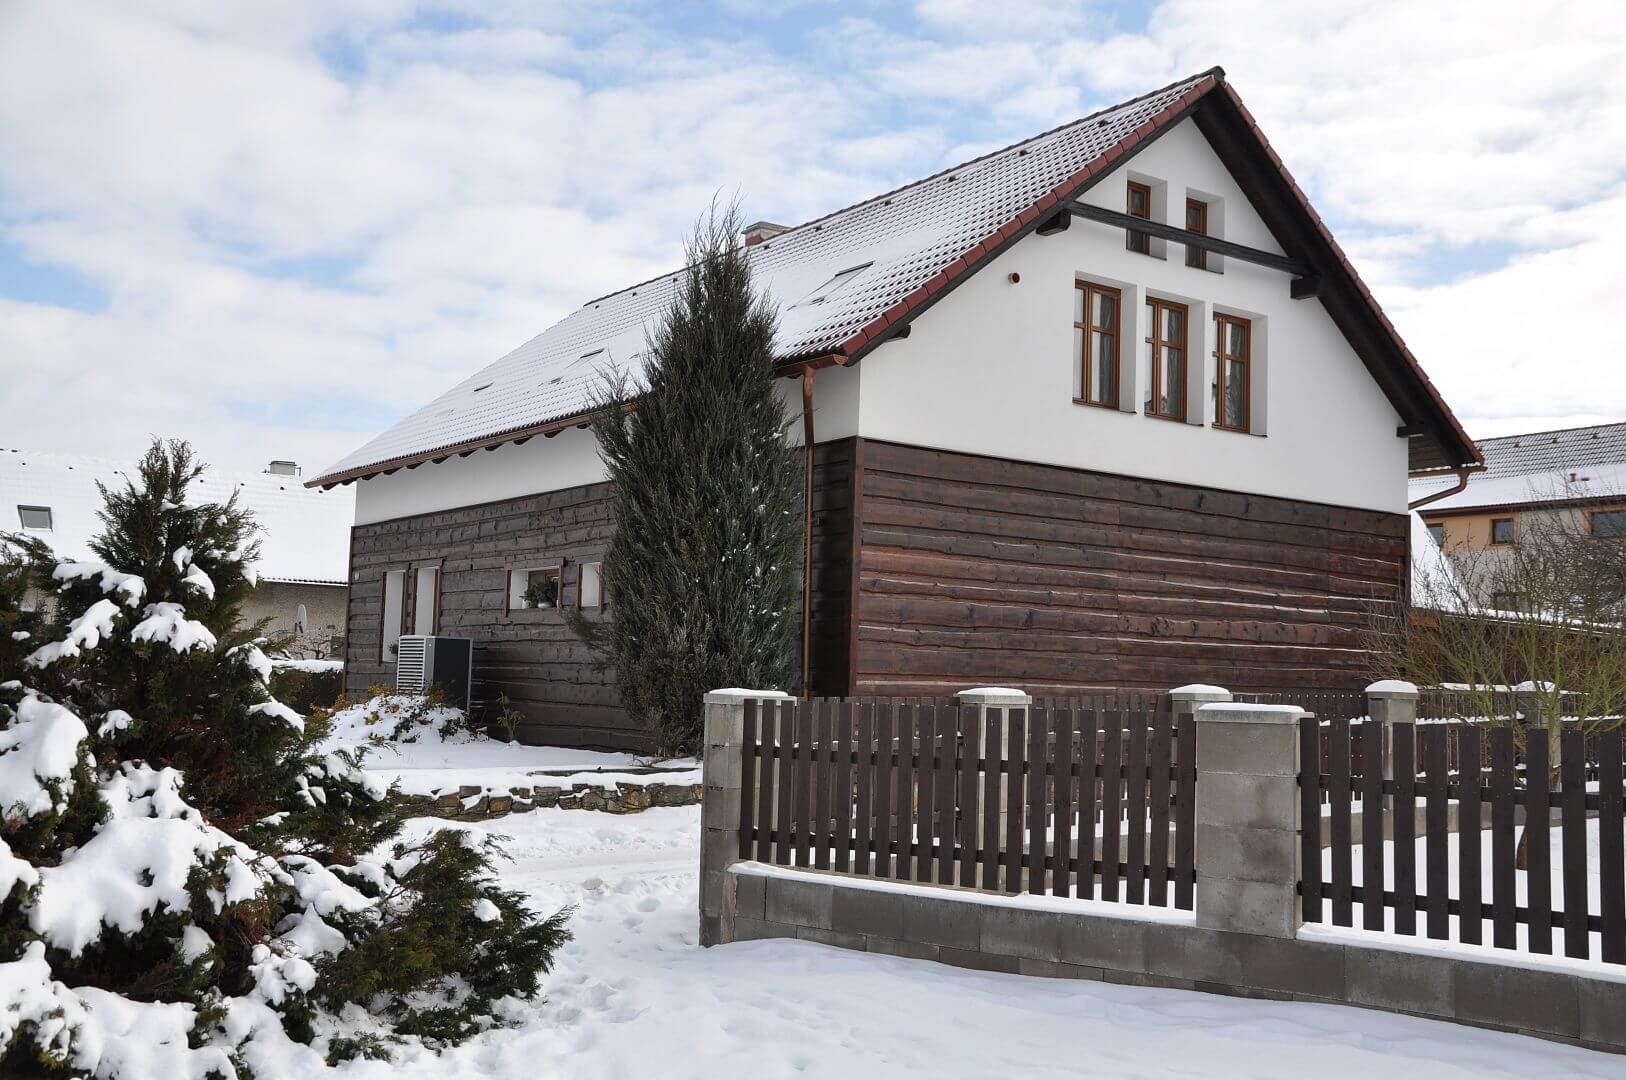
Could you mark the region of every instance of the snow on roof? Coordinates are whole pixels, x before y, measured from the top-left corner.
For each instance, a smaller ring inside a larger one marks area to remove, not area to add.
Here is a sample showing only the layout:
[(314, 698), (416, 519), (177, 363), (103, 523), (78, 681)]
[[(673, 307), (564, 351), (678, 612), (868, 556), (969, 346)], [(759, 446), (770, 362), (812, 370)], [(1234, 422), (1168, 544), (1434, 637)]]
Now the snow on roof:
[[(223, 501), (236, 490), (240, 504), (253, 511), (261, 530), (259, 575), (264, 580), (342, 585), (348, 582), (349, 536), (354, 514), (353, 489), (310, 490), (297, 477), (259, 473), (234, 473), (211, 468), (190, 489), (196, 501)], [(135, 474), (136, 463), (0, 448), (0, 531), (22, 531), (19, 507), (49, 507), (51, 530), (26, 530), (25, 534), (43, 539), (63, 558), (88, 558), (88, 542), (102, 528), (97, 513), (103, 504), (96, 484), (121, 485)]]
[[(1466, 490), (1427, 505), (1429, 511), (1479, 508), (1616, 496), (1626, 498), (1626, 423), (1610, 424), (1499, 437), (1476, 441), (1485, 461), (1485, 471), (1471, 475)], [(1410, 484), (1410, 498), (1414, 500), (1455, 485), (1454, 476), (1434, 477), (1415, 480)]]
[[(780, 307), (776, 351), (783, 361), (829, 354), (1065, 181), (1113, 148), (1215, 73), (1206, 72), (786, 231), (748, 249), (757, 285)], [(601, 372), (613, 366), (639, 374), (648, 331), (670, 304), (683, 273), (679, 271), (592, 301), (520, 347), (476, 373), (327, 469), (311, 482), (333, 482), (361, 470), (584, 414)]]

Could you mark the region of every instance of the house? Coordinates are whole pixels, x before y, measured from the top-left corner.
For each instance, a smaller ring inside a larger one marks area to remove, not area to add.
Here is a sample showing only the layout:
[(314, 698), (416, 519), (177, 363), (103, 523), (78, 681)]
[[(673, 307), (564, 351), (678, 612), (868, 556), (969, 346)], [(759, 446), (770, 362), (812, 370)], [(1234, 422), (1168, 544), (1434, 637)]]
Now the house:
[[(234, 473), (211, 467), (190, 489), (197, 500), (223, 502), (234, 493), (260, 526), (259, 584), (243, 610), (246, 623), (266, 620), (266, 632), (275, 647), (300, 656), (332, 656), (346, 625), (348, 545), (355, 500), (349, 492), (310, 490), (302, 485), (298, 464), (277, 460), (262, 473)], [(43, 540), (63, 559), (93, 559), (87, 543), (102, 529), (97, 515), (103, 504), (97, 484), (123, 485), (134, 471), (130, 464), (87, 457), (0, 448), (0, 519), (0, 529)]]
[(1477, 593), (1477, 602), (1500, 610), (1519, 610), (1524, 601), (1505, 581), (1499, 581), (1497, 570), (1508, 565), (1522, 535), (1537, 537), (1553, 529), (1606, 541), (1626, 540), (1626, 422), (1505, 436), (1477, 441), (1486, 468), (1454, 482), (1439, 476), (1418, 477), (1411, 482), (1411, 497), (1436, 544), (1462, 569), (1465, 586)]
[[(807, 688), (819, 695), (937, 695), (973, 684), (1020, 686), (1040, 695), (1215, 681), (1236, 690), (1364, 685), (1363, 627), (1404, 599), (1408, 569), (1407, 477), (1476, 468), (1478, 453), (1217, 68), (791, 229), (760, 223), (746, 236), (759, 285), (778, 303), (782, 385), (797, 414), (807, 394), (816, 478)], [(646, 329), (672, 299), (677, 273), (595, 299), (312, 478), (311, 486), (357, 484), (348, 665), (351, 690), (390, 678), (394, 640), (403, 632), (442, 632), (476, 639), (476, 679), (526, 710), (529, 739), (617, 746), (645, 745), (617, 705), (612, 685), (550, 607), (527, 607), (525, 594), (597, 611), (610, 600), (602, 558), (611, 530), (604, 474), (586, 420), (601, 371), (642, 363)]]

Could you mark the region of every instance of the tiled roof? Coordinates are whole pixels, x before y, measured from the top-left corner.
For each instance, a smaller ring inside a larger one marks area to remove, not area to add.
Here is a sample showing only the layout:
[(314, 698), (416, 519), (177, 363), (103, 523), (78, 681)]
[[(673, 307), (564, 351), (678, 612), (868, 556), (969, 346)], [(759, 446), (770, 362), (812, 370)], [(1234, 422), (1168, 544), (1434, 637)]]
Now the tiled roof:
[[(1315, 240), (1335, 261), (1333, 272), (1355, 292), (1357, 305), (1382, 340), (1369, 351), (1398, 371), (1407, 414), (1421, 411), (1430, 418), (1430, 437), (1448, 444), (1439, 456), (1447, 465), (1472, 456), (1472, 445), (1234, 93), (1216, 68), (794, 228), (749, 249), (756, 282), (780, 308), (777, 348), (780, 361), (860, 356), (1082, 190), (1179, 119), (1212, 92), (1238, 116), (1295, 206), (1310, 221)], [(309, 481), (330, 485), (567, 426), (585, 418), (601, 371), (611, 365), (637, 375), (648, 329), (672, 301), (680, 271), (590, 302), (519, 348), (479, 371)]]
[[(1601, 498), (1626, 497), (1626, 422), (1530, 433), (1479, 440), (1477, 444), (1484, 457), (1485, 471), (1473, 475), (1463, 491), (1428, 504), (1424, 509), (1429, 512), (1500, 507)], [(1409, 487), (1413, 501), (1454, 485), (1449, 477), (1414, 480)]]
[[(348, 584), (349, 531), (354, 519), (354, 494), (351, 489), (309, 490), (298, 477), (257, 473), (236, 474), (210, 468), (190, 489), (193, 500), (222, 502), (235, 491), (261, 528), (258, 573), (263, 580), (338, 585)], [(103, 503), (96, 484), (121, 485), (135, 472), (134, 463), (0, 448), (0, 531), (21, 532), (18, 505), (51, 508), (52, 530), (25, 532), (46, 542), (63, 558), (92, 559), (87, 543), (102, 529), (97, 514)]]
[(1531, 433), (1478, 440), (1477, 444), (1485, 458), (1485, 478), (1490, 477), (1582, 468), (1593, 465), (1626, 463), (1626, 422)]

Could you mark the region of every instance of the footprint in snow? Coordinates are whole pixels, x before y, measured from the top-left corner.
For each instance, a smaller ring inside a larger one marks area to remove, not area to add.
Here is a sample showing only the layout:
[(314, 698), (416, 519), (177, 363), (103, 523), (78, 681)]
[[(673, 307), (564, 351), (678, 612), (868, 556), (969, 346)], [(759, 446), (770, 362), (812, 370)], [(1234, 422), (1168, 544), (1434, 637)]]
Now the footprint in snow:
[(637, 906), (639, 911), (646, 912), (653, 912), (659, 909), (661, 905), (661, 901), (657, 897), (651, 896), (645, 898), (639, 902)]

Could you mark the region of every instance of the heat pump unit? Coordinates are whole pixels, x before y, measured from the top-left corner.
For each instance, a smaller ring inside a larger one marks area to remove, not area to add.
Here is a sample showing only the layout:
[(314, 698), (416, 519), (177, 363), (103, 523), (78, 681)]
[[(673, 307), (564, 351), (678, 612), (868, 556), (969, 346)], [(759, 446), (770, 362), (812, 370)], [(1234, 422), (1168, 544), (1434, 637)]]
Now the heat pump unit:
[(403, 635), (397, 641), (397, 692), (427, 693), (431, 687), (438, 688), (448, 703), (469, 711), (472, 685), (472, 640), (468, 638), (420, 635)]

